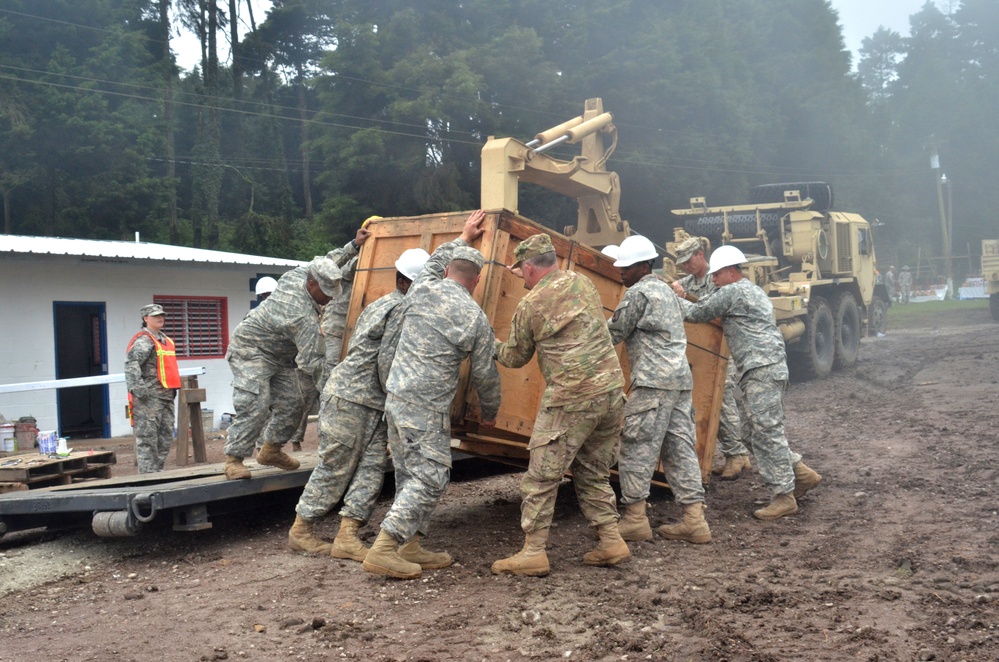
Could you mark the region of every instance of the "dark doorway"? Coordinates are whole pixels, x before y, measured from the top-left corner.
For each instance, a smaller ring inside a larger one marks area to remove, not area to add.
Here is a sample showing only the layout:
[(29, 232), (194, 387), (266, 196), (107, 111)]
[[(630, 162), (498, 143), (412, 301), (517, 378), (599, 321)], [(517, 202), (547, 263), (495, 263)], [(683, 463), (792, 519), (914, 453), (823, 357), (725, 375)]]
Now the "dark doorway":
[[(56, 379), (65, 379), (108, 374), (105, 303), (89, 302), (54, 302), (54, 313), (56, 352)], [(57, 393), (59, 435), (69, 438), (105, 438), (110, 436), (108, 385), (103, 384), (59, 389)]]

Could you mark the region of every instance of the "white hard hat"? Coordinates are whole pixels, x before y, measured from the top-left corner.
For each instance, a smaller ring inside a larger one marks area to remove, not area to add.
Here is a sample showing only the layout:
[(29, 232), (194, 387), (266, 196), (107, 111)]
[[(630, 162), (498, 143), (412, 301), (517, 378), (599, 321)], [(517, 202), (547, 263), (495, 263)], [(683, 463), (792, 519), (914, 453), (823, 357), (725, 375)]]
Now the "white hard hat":
[(255, 294), (258, 296), (271, 293), (277, 286), (277, 282), (273, 277), (266, 276), (257, 280), (255, 288)]
[(615, 260), (617, 259), (620, 248), (618, 245), (611, 244), (604, 247), (601, 251), (601, 253)]
[(633, 235), (626, 238), (621, 244), (618, 251), (617, 259), (614, 264), (615, 267), (628, 267), (640, 262), (654, 260), (659, 256), (655, 247), (649, 239), (639, 235)]
[(713, 274), (723, 268), (742, 264), (747, 262), (747, 259), (741, 250), (734, 246), (730, 245), (723, 245), (718, 248), (711, 254), (709, 264), (709, 274)]
[(423, 269), (430, 256), (424, 249), (419, 248), (405, 250), (400, 256), (395, 263), (396, 270), (401, 273), (410, 280), (414, 280)]

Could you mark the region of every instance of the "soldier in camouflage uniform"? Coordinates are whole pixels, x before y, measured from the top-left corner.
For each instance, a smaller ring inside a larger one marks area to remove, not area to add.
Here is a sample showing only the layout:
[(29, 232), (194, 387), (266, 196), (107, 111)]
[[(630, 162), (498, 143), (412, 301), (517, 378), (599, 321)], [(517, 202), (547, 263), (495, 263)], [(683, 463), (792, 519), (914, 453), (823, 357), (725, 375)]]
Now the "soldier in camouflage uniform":
[(243, 464), (243, 459), (251, 455), (258, 438), (263, 434), (263, 444), (257, 456), (258, 463), (289, 470), (298, 468), (299, 463), (283, 452), (282, 447), (300, 424), (303, 407), (303, 393), (297, 370), (306, 373), (318, 384), (322, 375), (324, 354), (319, 327), (321, 308), (340, 291), (340, 270), (331, 259), (320, 257), (283, 275), (271, 296), (247, 316), (236, 328), (226, 355), (233, 374), (233, 403), (236, 413), (224, 450), (227, 457), (225, 474), (228, 479), (250, 478), (250, 472)]
[(151, 304), (141, 307), (140, 312), (143, 322), (143, 330), (133, 338), (127, 350), (125, 360), (125, 377), (130, 402), (134, 432), (136, 439), (136, 455), (139, 474), (162, 471), (172, 443), (175, 419), (174, 400), (180, 381), (173, 341), (162, 332), (166, 313), (159, 304)]
[[(383, 484), (387, 461), (386, 449), (387, 435), (384, 415), (385, 393), (378, 365), (379, 352), (395, 350), (388, 345), (399, 337), (393, 331), (398, 325), (400, 303), (429, 256), (421, 249), (410, 249), (396, 264), (396, 289), (367, 306), (357, 320), (345, 359), (334, 368), (324, 387), (319, 419), (319, 455), (321, 462), (313, 471), (296, 508), (296, 520), (289, 533), (289, 544), (293, 550), (311, 553), (329, 553), (335, 558), (363, 561), (368, 549), (357, 536), (358, 530), (370, 517)], [(329, 513), (342, 496), (344, 500), (339, 531), (332, 544), (319, 539), (313, 533), (315, 521)], [(405, 559), (412, 544), (399, 549)], [(406, 259), (414, 254), (418, 255), (418, 260)], [(389, 340), (382, 342), (388, 329)]]
[(631, 385), (624, 416), (624, 427), (618, 466), (624, 515), (619, 524), (619, 532), (625, 541), (651, 540), (653, 536), (646, 510), (652, 476), (661, 457), (665, 476), (676, 501), (684, 507), (682, 524), (661, 526), (656, 530), (668, 539), (699, 543), (710, 543), (711, 533), (703, 514), (705, 497), (694, 440), (695, 434), (691, 390), (694, 382), (686, 356), (686, 338), (679, 300), (671, 287), (651, 272), (658, 253), (650, 240), (635, 234), (623, 240), (615, 266), (620, 268), (622, 281), (628, 289), (608, 323), (612, 343), (626, 342), (631, 372)]
[[(432, 514), (449, 481), (451, 463), (449, 411), (457, 390), (460, 364), (468, 357), (471, 361), (470, 377), (479, 396), (482, 425), (493, 426), (500, 404), (500, 380), (493, 358), (493, 332), (485, 315), (471, 295), (478, 283), (484, 260), (469, 244), (484, 231), (479, 227), (485, 216), (481, 209), (468, 217), (460, 237), (437, 248), (403, 302), (402, 321), (394, 358), (385, 353), (379, 355), (380, 370), (387, 375), (386, 416), (390, 449), (395, 469), (396, 497), (381, 525), (381, 530), (362, 565), (367, 572), (403, 579), (419, 578), (423, 568), (442, 568), (452, 563), (447, 553), (433, 553), (418, 549), (419, 537), (426, 536)], [(416, 561), (407, 560), (398, 545), (415, 541)]]
[[(712, 474), (719, 475), (724, 480), (736, 480), (742, 471), (750, 469), (749, 451), (742, 442), (743, 434), (742, 422), (736, 396), (736, 374), (734, 361), (728, 361), (726, 379), (717, 437), (719, 448), (725, 458), (724, 465), (712, 470)], [(675, 260), (677, 265), (688, 274), (674, 284), (674, 290), (699, 298), (706, 296), (717, 289), (708, 274), (708, 265), (704, 253), (705, 241), (698, 237), (690, 237), (677, 246)], [(685, 311), (690, 302), (682, 299), (681, 304)]]
[(709, 272), (718, 290), (688, 307), (687, 319), (697, 322), (706, 322), (720, 317), (726, 339), (738, 372), (739, 385), (743, 392), (750, 442), (761, 477), (775, 496), (767, 507), (753, 512), (757, 518), (767, 520), (794, 514), (797, 510), (797, 500), (820, 482), (821, 476), (803, 463), (800, 456), (789, 448), (784, 432), (783, 394), (788, 378), (785, 344), (774, 320), (773, 307), (764, 291), (744, 277), (739, 266), (747, 261), (741, 250), (727, 244), (712, 254)]
[(512, 318), (508, 341), (496, 343), (497, 360), (506, 367), (521, 368), (537, 353), (538, 364), (546, 383), (529, 445), (529, 467), (521, 482), (521, 525), (526, 537), (521, 552), (492, 564), (492, 572), (542, 577), (550, 572), (546, 546), (560, 480), (570, 468), (579, 504), (590, 525), (597, 529), (600, 541), (598, 548), (583, 555), (584, 564), (604, 566), (615, 565), (631, 556), (627, 545), (619, 533), (615, 496), (609, 482), (610, 470), (616, 460), (624, 413), (623, 374), (605, 322), (601, 300), (595, 287), (585, 276), (560, 268), (548, 234), (536, 234), (525, 239), (515, 248), (512, 272), (523, 277), (525, 287), (531, 291), (520, 300)]

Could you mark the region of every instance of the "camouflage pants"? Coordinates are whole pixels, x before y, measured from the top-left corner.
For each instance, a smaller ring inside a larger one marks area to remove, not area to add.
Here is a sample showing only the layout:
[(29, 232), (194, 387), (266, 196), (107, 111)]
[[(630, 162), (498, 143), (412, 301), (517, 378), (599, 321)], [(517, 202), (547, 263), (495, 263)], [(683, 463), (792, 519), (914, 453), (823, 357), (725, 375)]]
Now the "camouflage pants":
[(428, 534), (430, 519), (450, 480), (451, 455), (450, 448), (450, 421), (447, 413), (434, 412), (397, 400), (390, 393), (386, 402), (386, 418), (388, 429), (388, 440), (395, 473), (396, 496), (380, 527), (401, 543), (409, 540), (418, 533), (424, 537)]
[(387, 438), (383, 412), (339, 398), (324, 396), (321, 414), (319, 420), (319, 457), (321, 461), (313, 471), (296, 508), (296, 513), (306, 519), (314, 520), (327, 515), (343, 496), (344, 504), (339, 515), (365, 522), (369, 519), (382, 488), (387, 463), (386, 446)]
[[(299, 372), (299, 377), (301, 385), (303, 399), (301, 419), (299, 424), (296, 430), (288, 440), (288, 443), (296, 443), (300, 444), (304, 441), (304, 436), (308, 423), (308, 418), (311, 414), (317, 402), (320, 398), (320, 391), (313, 386), (313, 380), (304, 373)], [(256, 448), (259, 450), (264, 442), (264, 438), (262, 437), (257, 439)]]
[(766, 486), (775, 494), (783, 494), (793, 491), (795, 484), (793, 468), (802, 457), (790, 450), (784, 430), (783, 392), (787, 384), (785, 372), (773, 366), (763, 366), (749, 370), (743, 374), (740, 384), (743, 394), (743, 405), (750, 449), (756, 460), (758, 470)]
[(173, 399), (149, 398), (133, 397), (132, 408), (134, 434), (136, 438), (136, 455), (139, 473), (149, 473), (162, 471), (169, 453), (174, 436), (175, 412)]
[(224, 449), (226, 455), (244, 458), (252, 455), (256, 442), (262, 438), (263, 442), (282, 445), (292, 437), (302, 420), (303, 396), (297, 369), (292, 365), (280, 366), (251, 350), (235, 350), (231, 346), (227, 357), (233, 376), (233, 403), (235, 414)]
[(739, 455), (746, 455), (750, 452), (742, 442), (743, 434), (742, 422), (736, 397), (737, 377), (734, 361), (730, 359), (728, 365), (722, 406), (720, 415), (718, 437), (718, 446), (723, 455), (727, 457)]
[(623, 425), (624, 399), (622, 391), (618, 389), (590, 400), (558, 407), (542, 407), (538, 412), (529, 446), (530, 457), (528, 469), (521, 481), (521, 527), (527, 533), (551, 527), (558, 487), (567, 471), (571, 469), (574, 487), (582, 511), (591, 527), (618, 521), (615, 496), (609, 482), (610, 470), (616, 460)]
[(620, 503), (627, 505), (648, 499), (650, 491), (650, 482), (657, 464), (662, 458), (665, 476), (677, 502), (685, 505), (705, 500), (694, 439), (695, 432), (691, 392), (636, 387), (629, 395), (625, 408), (622, 441), (618, 466), (622, 498)]

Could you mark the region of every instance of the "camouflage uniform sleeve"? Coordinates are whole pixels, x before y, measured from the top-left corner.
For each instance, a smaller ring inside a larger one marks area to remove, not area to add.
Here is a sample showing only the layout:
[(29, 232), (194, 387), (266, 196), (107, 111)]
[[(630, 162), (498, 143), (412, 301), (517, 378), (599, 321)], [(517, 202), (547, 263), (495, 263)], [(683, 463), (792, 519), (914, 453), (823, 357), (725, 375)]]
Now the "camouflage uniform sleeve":
[(350, 267), (350, 278), (353, 279), (353, 272), (356, 267), (356, 258), (359, 252), (358, 248), (356, 248), (351, 240), (346, 243), (343, 247), (332, 250), (327, 253), (326, 257), (334, 261), (341, 270), (350, 262), (354, 259), (354, 264)]
[(411, 288), (431, 282), (443, 280), (446, 269), (456, 248), (469, 245), (459, 237), (451, 242), (447, 242), (438, 247), (432, 254), (421, 272), (413, 282)]
[(501, 398), (500, 378), (495, 364), (493, 343), (494, 339), (494, 332), (482, 315), (474, 346), (470, 355), (472, 379), (479, 397), (482, 419), (487, 420), (494, 420), (499, 410)]
[(645, 312), (647, 301), (644, 295), (629, 289), (622, 299), (614, 313), (607, 323), (613, 344), (617, 344), (627, 339), (634, 331)]
[(500, 364), (510, 368), (519, 368), (527, 364), (535, 353), (535, 344), (531, 317), (532, 313), (530, 302), (525, 298), (520, 301), (512, 319), (509, 336), (507, 342), (496, 341), (495, 349), (496, 359)]
[(325, 343), (322, 343), (318, 324), (303, 317), (298, 320), (294, 334), (294, 340), (297, 350), (295, 361), (298, 368), (312, 377), (315, 383), (320, 385), (323, 381), (322, 376), (325, 359)]
[(383, 392), (388, 392), (387, 385), (391, 367), (395, 357), (404, 317), (408, 302), (404, 301), (395, 307), (386, 319), (380, 347), (378, 353), (378, 374)]
[(732, 307), (739, 293), (738, 288), (731, 286), (723, 286), (694, 303), (690, 304), (685, 310), (685, 318), (692, 322), (707, 322), (725, 315)]
[(142, 368), (144, 364), (155, 350), (155, 346), (147, 336), (144, 334), (136, 339), (126, 354), (124, 371), (126, 380), (127, 391), (140, 398), (152, 395), (144, 381)]

